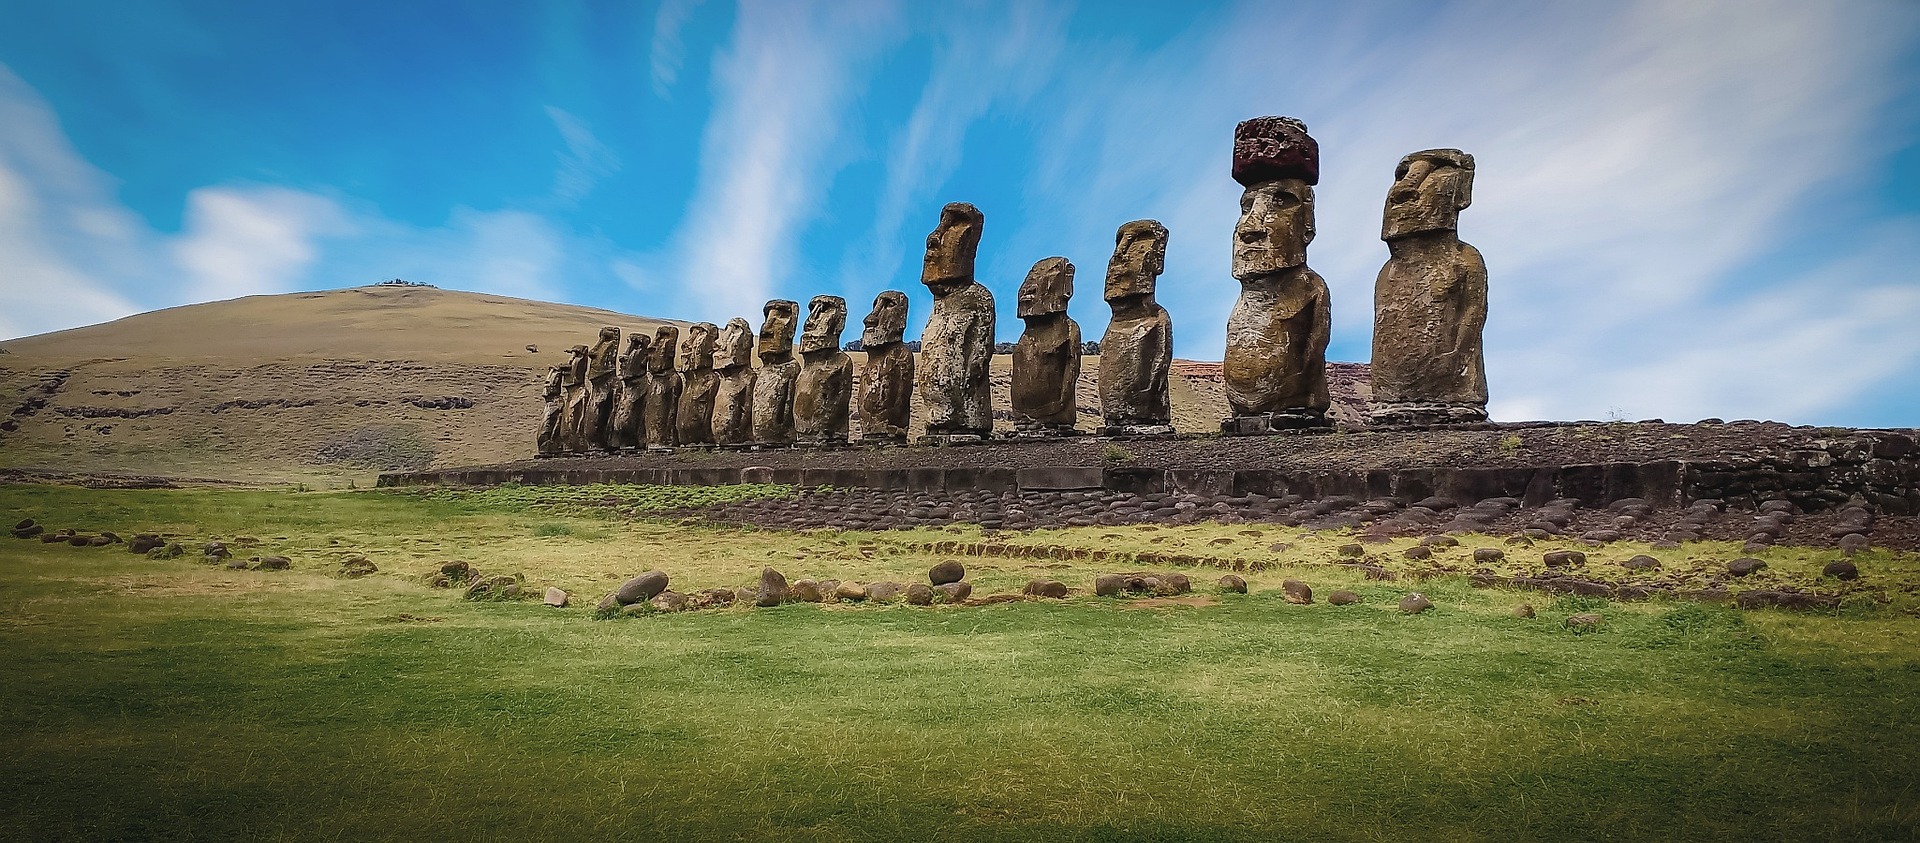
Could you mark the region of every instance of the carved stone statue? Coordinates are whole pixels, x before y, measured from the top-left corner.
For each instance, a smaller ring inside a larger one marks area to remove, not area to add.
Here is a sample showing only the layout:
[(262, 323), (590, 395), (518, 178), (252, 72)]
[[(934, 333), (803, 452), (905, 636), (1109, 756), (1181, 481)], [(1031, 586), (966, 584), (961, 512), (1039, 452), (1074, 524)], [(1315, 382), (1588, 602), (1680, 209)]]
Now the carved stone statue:
[(538, 456), (550, 456), (562, 450), (563, 419), (565, 414), (564, 366), (550, 366), (546, 373), (543, 385), (543, 414), (541, 427), (537, 435), (536, 452)]
[(1123, 224), (1117, 232), (1116, 247), (1109, 264), (1105, 286), (1105, 298), (1112, 308), (1112, 319), (1102, 339), (1098, 382), (1106, 435), (1173, 435), (1168, 385), (1172, 345), (1170, 316), (1153, 298), (1158, 277), (1163, 270), (1169, 230), (1155, 220), (1138, 220)]
[(682, 383), (676, 419), (678, 444), (682, 446), (706, 446), (714, 443), (712, 423), (715, 399), (719, 386), (719, 377), (714, 370), (715, 341), (719, 328), (711, 323), (701, 322), (689, 327), (686, 342), (682, 345), (680, 362)]
[(676, 326), (664, 325), (657, 329), (647, 356), (646, 398), (643, 410), (644, 443), (649, 448), (672, 448), (678, 443), (677, 413), (682, 384), (680, 373), (675, 370), (679, 330)]
[(1063, 257), (1048, 257), (1033, 265), (1018, 291), (1017, 315), (1026, 324), (1012, 354), (1011, 401), (1015, 435), (1025, 437), (1074, 436), (1078, 412), (1076, 390), (1081, 367), (1081, 332), (1077, 323), (1068, 316), (1067, 309), (1073, 290), (1075, 266)]
[(583, 419), (584, 446), (589, 449), (606, 449), (608, 445), (608, 432), (611, 420), (613, 399), (618, 371), (618, 358), (620, 347), (620, 328), (609, 326), (601, 329), (596, 343), (590, 352), (587, 376), (589, 388), (590, 413)]
[(714, 442), (721, 447), (743, 447), (752, 443), (752, 410), (756, 372), (751, 366), (755, 337), (751, 326), (745, 319), (736, 317), (729, 320), (721, 330), (713, 359), (717, 383), (711, 416), (711, 428)]
[(580, 453), (586, 450), (586, 434), (583, 422), (590, 417), (590, 398), (587, 376), (589, 364), (589, 350), (587, 346), (577, 345), (569, 349), (570, 359), (565, 368), (562, 384), (565, 395), (565, 407), (562, 423), (561, 451), (568, 453)]
[(794, 415), (796, 439), (802, 445), (825, 447), (845, 445), (848, 439), (853, 375), (851, 358), (839, 348), (847, 316), (845, 299), (837, 296), (821, 295), (811, 299), (800, 345), (802, 362), (794, 393)]
[(866, 359), (861, 375), (860, 395), (863, 441), (873, 444), (905, 444), (908, 440), (915, 372), (914, 354), (903, 342), (908, 313), (909, 300), (903, 292), (888, 290), (880, 293), (874, 300), (871, 311), (864, 321), (862, 338)]
[(991, 435), (992, 405), (989, 370), (995, 339), (995, 311), (992, 293), (974, 280), (975, 257), (984, 218), (974, 205), (956, 202), (944, 206), (937, 228), (927, 237), (922, 280), (934, 296), (932, 311), (922, 337), (922, 350), (918, 368), (918, 394), (927, 414), (927, 436), (940, 441), (975, 441)]
[(1485, 421), (1487, 397), (1482, 340), (1487, 304), (1487, 271), (1480, 252), (1457, 237), (1458, 216), (1471, 203), (1474, 157), (1457, 149), (1433, 149), (1410, 154), (1400, 161), (1385, 206), (1382, 235), (1391, 253), (1376, 280), (1371, 382), (1374, 423), (1394, 425), (1423, 425)]
[(771, 300), (764, 306), (764, 319), (758, 338), (758, 352), (762, 365), (756, 376), (753, 391), (752, 431), (754, 444), (762, 446), (789, 446), (795, 441), (793, 395), (800, 368), (793, 354), (793, 338), (798, 319), (798, 303), (790, 300)]
[(1228, 320), (1223, 376), (1232, 416), (1221, 423), (1228, 434), (1258, 434), (1285, 428), (1326, 427), (1330, 402), (1324, 357), (1330, 336), (1330, 299), (1325, 281), (1307, 266), (1306, 251), (1315, 234), (1313, 185), (1318, 181), (1317, 144), (1299, 121), (1285, 117), (1262, 117), (1242, 122), (1236, 129), (1232, 175), (1244, 188), (1232, 248), (1232, 273), (1242, 289)]
[(642, 411), (646, 396), (646, 363), (650, 341), (647, 335), (636, 332), (628, 335), (628, 349), (619, 357), (618, 386), (614, 400), (614, 409), (609, 427), (608, 444), (611, 449), (633, 448), (643, 444), (642, 427)]

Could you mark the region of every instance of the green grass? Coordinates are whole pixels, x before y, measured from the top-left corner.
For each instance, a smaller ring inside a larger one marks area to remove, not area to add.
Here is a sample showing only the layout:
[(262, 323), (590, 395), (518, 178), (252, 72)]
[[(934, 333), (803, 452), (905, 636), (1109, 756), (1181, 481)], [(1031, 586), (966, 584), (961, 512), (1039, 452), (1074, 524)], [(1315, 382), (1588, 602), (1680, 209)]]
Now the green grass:
[[(464, 493), (147, 491), (0, 486), (0, 511), (85, 529), (166, 530), (194, 540), (248, 536), (296, 560), (293, 572), (247, 572), (101, 550), (0, 539), (0, 640), (9, 668), (1, 688), (0, 839), (732, 839), (857, 840), (1912, 839), (1920, 828), (1920, 621), (1898, 600), (1805, 615), (1666, 601), (1627, 605), (1471, 588), (1457, 577), (1410, 585), (1366, 581), (1293, 555), (1346, 540), (1266, 527), (1257, 538), (1220, 525), (1147, 534), (1225, 552), (1212, 538), (1292, 543), (1246, 595), (1215, 595), (1216, 605), (1151, 608), (1105, 599), (928, 609), (802, 605), (592, 621), (590, 602), (622, 577), (660, 566), (681, 590), (748, 583), (765, 563), (794, 575), (915, 579), (937, 558), (905, 545), (978, 533), (792, 534), (616, 518), (577, 490)], [(578, 592), (580, 606), (554, 611), (532, 603), (469, 603), (418, 578), (446, 557)], [(984, 592), (1013, 590), (1036, 574), (1084, 585), (1099, 565), (970, 557), (971, 580)], [(1288, 575), (1362, 594), (1361, 606), (1287, 605), (1276, 589)], [(1132, 531), (1088, 527), (1027, 538), (1057, 545), (1146, 542)], [(330, 577), (334, 558), (365, 552), (383, 571), (360, 581)], [(1411, 618), (1392, 609), (1409, 587), (1428, 593), (1438, 608)], [(1561, 621), (1581, 610), (1605, 615), (1601, 629), (1576, 636)], [(667, 502), (674, 493), (627, 489), (610, 495)], [(1522, 600), (1539, 607), (1538, 620), (1508, 616)]]

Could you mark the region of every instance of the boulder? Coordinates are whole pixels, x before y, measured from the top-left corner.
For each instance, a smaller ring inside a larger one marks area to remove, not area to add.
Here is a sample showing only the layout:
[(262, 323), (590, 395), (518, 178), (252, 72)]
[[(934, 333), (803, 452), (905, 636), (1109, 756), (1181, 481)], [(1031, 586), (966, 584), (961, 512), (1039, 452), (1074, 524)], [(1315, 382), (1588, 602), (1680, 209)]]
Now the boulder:
[(1748, 557), (1731, 560), (1727, 565), (1728, 573), (1736, 577), (1744, 577), (1767, 567), (1764, 561)]
[(746, 604), (751, 604), (756, 600), (757, 592), (753, 587), (742, 586), (732, 590), (735, 597), (735, 602)]
[(891, 603), (899, 598), (904, 588), (900, 583), (888, 581), (869, 583), (866, 587), (866, 599), (879, 603)]
[(1623, 567), (1636, 570), (1644, 570), (1657, 569), (1661, 568), (1661, 563), (1657, 558), (1646, 555), (1636, 555), (1622, 563)]
[(467, 600), (497, 600), (512, 599), (519, 596), (521, 589), (517, 578), (506, 574), (479, 578), (470, 583), (464, 595)]
[(1849, 532), (1841, 537), (1838, 543), (1839, 549), (1851, 556), (1865, 550), (1870, 546), (1870, 540), (1863, 534), (1856, 532)]
[(1365, 551), (1364, 547), (1359, 544), (1347, 544), (1339, 547), (1337, 552), (1340, 556), (1347, 557), (1360, 557), (1364, 555)]
[(914, 583), (907, 586), (905, 590), (905, 602), (911, 605), (920, 606), (932, 605), (934, 593), (930, 585), (919, 583)]
[(348, 578), (358, 578), (370, 575), (378, 572), (378, 566), (364, 556), (356, 555), (348, 557), (342, 561), (338, 574)]
[(1338, 606), (1353, 605), (1362, 602), (1360, 597), (1356, 593), (1349, 590), (1337, 590), (1328, 595), (1327, 602), (1331, 605)]
[(1416, 545), (1403, 550), (1403, 556), (1409, 559), (1420, 560), (1432, 559), (1433, 551), (1428, 546), (1420, 545)]
[(631, 617), (650, 614), (656, 610), (650, 602), (641, 602), (622, 606), (618, 610), (619, 615)]
[(288, 557), (275, 555), (257, 557), (257, 570), (288, 570), (291, 566), (291, 561)]
[(621, 605), (630, 605), (648, 601), (667, 589), (670, 578), (665, 572), (655, 569), (633, 577), (624, 582), (616, 591), (616, 597)]
[(177, 542), (171, 542), (162, 547), (157, 547), (150, 550), (147, 554), (149, 558), (177, 558), (184, 555), (184, 546)]
[(789, 596), (791, 600), (798, 602), (820, 603), (824, 598), (819, 582), (809, 578), (802, 578), (791, 583), (789, 587)]
[(75, 547), (84, 547), (91, 546), (94, 539), (99, 537), (83, 534), (74, 534), (66, 537), (67, 543)]
[(1473, 558), (1476, 564), (1490, 564), (1505, 560), (1505, 552), (1496, 548), (1476, 548), (1473, 553)]
[(1306, 605), (1314, 603), (1311, 586), (1299, 580), (1288, 579), (1282, 583), (1283, 596), (1287, 603), (1298, 605)]
[(1455, 547), (1459, 545), (1458, 539), (1452, 536), (1440, 535), (1435, 535), (1422, 538), (1419, 545), (1433, 548), (1437, 547), (1440, 548)]
[(157, 547), (164, 546), (165, 540), (156, 534), (144, 533), (135, 535), (128, 543), (128, 549), (130, 553), (139, 554), (145, 554)]
[(1511, 616), (1516, 618), (1529, 619), (1536, 617), (1535, 609), (1530, 603), (1523, 603), (1514, 607), (1511, 611)]
[(36, 524), (32, 524), (23, 528), (14, 528), (13, 535), (17, 538), (25, 539), (39, 536), (45, 531), (43, 526)]
[(770, 567), (764, 567), (761, 573), (758, 587), (755, 592), (754, 601), (756, 606), (764, 608), (777, 606), (789, 597), (789, 586), (783, 574)]
[[(249, 561), (238, 557), (229, 557), (225, 563), (226, 568), (232, 570), (247, 570), (249, 567)], [(218, 561), (217, 557), (214, 561)]]
[(118, 534), (112, 531), (102, 531), (100, 535), (105, 538), (111, 543), (121, 543), (123, 540)]
[(1170, 589), (1172, 594), (1183, 594), (1191, 592), (1192, 588), (1191, 579), (1185, 574), (1175, 572), (1160, 577), (1162, 583), (1165, 588)]
[(25, 530), (37, 526), (35, 520), (28, 518), (17, 522), (13, 529), (18, 530)]
[(618, 601), (617, 592), (608, 592), (597, 604), (594, 611), (597, 616), (606, 617), (621, 611), (623, 605)]
[(958, 560), (946, 560), (930, 568), (928, 575), (931, 585), (942, 585), (961, 581), (965, 576), (964, 566)]
[(1406, 594), (1399, 602), (1399, 610), (1406, 614), (1418, 614), (1433, 608), (1431, 601), (1424, 595), (1417, 592)]
[(438, 571), (452, 581), (464, 581), (468, 579), (471, 568), (467, 562), (458, 560), (443, 562)]
[(736, 594), (734, 590), (729, 588), (709, 588), (693, 594), (690, 605), (694, 608), (724, 608), (733, 604), (736, 600)]
[(952, 604), (962, 603), (970, 597), (973, 590), (972, 585), (964, 580), (935, 586), (933, 588), (937, 602)]
[(649, 602), (654, 608), (663, 612), (683, 612), (690, 608), (689, 601), (686, 596), (671, 590), (665, 590), (654, 596)]
[(1068, 587), (1060, 581), (1045, 579), (1033, 579), (1023, 589), (1024, 594), (1029, 596), (1059, 599), (1067, 597), (1069, 593)]
[(1824, 566), (1822, 575), (1843, 580), (1853, 580), (1858, 578), (1859, 574), (1856, 563), (1845, 559), (1831, 561)]
[(1108, 597), (1119, 595), (1126, 588), (1126, 578), (1120, 575), (1110, 573), (1097, 576), (1094, 582), (1094, 591), (1097, 596)]
[(1244, 594), (1249, 590), (1245, 578), (1235, 574), (1228, 574), (1221, 577), (1217, 582), (1218, 587), (1224, 592)]
[(1560, 550), (1558, 551), (1551, 551), (1543, 555), (1543, 563), (1549, 568), (1561, 568), (1584, 567), (1586, 563), (1585, 553), (1578, 551)]
[(90, 537), (86, 543), (87, 546), (98, 547), (108, 546), (115, 543), (115, 539), (108, 535), (103, 534)]
[(1565, 621), (1565, 626), (1576, 631), (1584, 631), (1596, 628), (1602, 624), (1603, 618), (1599, 613), (1578, 613), (1569, 616)]
[(545, 591), (543, 599), (543, 605), (555, 608), (564, 608), (569, 604), (570, 596), (566, 591), (556, 587), (548, 587)]
[(835, 596), (838, 600), (854, 602), (867, 600), (867, 588), (859, 582), (848, 581), (839, 583), (835, 590)]

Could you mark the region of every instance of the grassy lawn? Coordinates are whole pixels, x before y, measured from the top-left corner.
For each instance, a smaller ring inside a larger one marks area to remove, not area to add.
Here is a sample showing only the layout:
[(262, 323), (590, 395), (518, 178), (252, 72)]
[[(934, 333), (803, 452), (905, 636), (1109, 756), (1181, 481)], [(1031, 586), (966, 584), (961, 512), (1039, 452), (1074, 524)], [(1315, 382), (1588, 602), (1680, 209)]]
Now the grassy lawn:
[[(1271, 553), (1277, 567), (1250, 575), (1251, 595), (1214, 594), (1211, 570), (1189, 570), (1209, 605), (1152, 606), (1090, 597), (978, 607), (791, 605), (594, 621), (587, 608), (622, 579), (655, 566), (674, 574), (676, 590), (749, 584), (764, 564), (796, 576), (917, 581), (938, 557), (913, 547), (979, 532), (788, 533), (683, 525), (644, 515), (685, 501), (678, 490), (502, 490), (482, 494), (188, 490), (114, 491), (0, 486), (0, 513), (63, 527), (180, 533), (191, 553), (174, 560), (0, 538), (0, 721), (10, 726), (0, 761), (0, 839), (731, 839), (860, 840), (1911, 839), (1920, 834), (1920, 634), (1911, 556), (1870, 553), (1860, 566), (1888, 595), (1800, 615), (1669, 601), (1623, 604), (1472, 588), (1457, 576), (1409, 586), (1311, 563), (1351, 537), (1219, 524), (1143, 532), (1092, 527), (1018, 538), (1060, 546), (1193, 547), (1224, 554)], [(420, 577), (449, 558), (575, 592), (576, 607), (554, 611), (532, 602), (470, 603)], [(991, 557), (966, 559), (978, 594), (1013, 590), (1035, 575), (1086, 587), (1100, 563)], [(197, 542), (226, 539), (240, 555), (279, 553), (294, 558), (291, 572), (232, 571), (198, 562)], [(1361, 606), (1288, 605), (1278, 590), (1287, 576), (1360, 593)], [(348, 553), (370, 556), (382, 573), (354, 581), (331, 575)], [(1769, 567), (1783, 577), (1819, 559), (1785, 548)], [(1406, 617), (1393, 604), (1416, 587), (1437, 609)], [(1606, 616), (1599, 630), (1576, 635), (1561, 622), (1583, 610)], [(1523, 601), (1539, 607), (1537, 620), (1509, 615)], [(713, 494), (780, 494), (768, 487)]]

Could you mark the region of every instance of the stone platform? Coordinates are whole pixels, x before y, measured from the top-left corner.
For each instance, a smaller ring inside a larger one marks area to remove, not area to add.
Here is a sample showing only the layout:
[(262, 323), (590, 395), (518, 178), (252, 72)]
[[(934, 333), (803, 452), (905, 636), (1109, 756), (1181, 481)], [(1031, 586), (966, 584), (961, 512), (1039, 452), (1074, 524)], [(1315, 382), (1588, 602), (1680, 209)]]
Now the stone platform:
[(1855, 501), (1896, 516), (1920, 512), (1920, 453), (1913, 430), (1864, 430), (1798, 427), (1762, 422), (1694, 424), (1580, 422), (1485, 425), (1455, 429), (1284, 433), (1257, 437), (1190, 436), (1170, 439), (1112, 441), (1092, 436), (1053, 441), (1000, 440), (954, 447), (851, 447), (847, 449), (578, 456), (381, 475), (380, 486), (623, 483), (693, 485), (760, 483), (915, 491), (1047, 491), (1104, 490), (1117, 492), (1417, 499), (1435, 496), (1464, 503), (1493, 498), (1514, 498), (1529, 506), (1564, 498), (1595, 507), (1634, 497), (1665, 508), (1708, 498), (1748, 507), (1783, 498), (1812, 513)]

